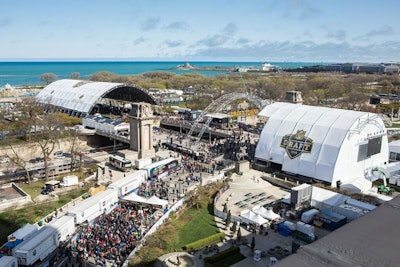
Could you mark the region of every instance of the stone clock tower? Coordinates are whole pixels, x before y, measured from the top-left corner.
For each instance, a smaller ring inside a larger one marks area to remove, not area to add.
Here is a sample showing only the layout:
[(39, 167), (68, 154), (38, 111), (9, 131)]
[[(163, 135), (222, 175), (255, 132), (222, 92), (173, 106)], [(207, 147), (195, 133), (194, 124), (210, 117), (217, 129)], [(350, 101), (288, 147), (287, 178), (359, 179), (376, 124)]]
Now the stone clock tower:
[(128, 116), (130, 121), (130, 149), (134, 150), (139, 152), (138, 157), (139, 159), (143, 158), (154, 157), (155, 153), (153, 146), (153, 135), (152, 130), (154, 117), (151, 105), (147, 103), (142, 102), (140, 103), (132, 103), (132, 108)]

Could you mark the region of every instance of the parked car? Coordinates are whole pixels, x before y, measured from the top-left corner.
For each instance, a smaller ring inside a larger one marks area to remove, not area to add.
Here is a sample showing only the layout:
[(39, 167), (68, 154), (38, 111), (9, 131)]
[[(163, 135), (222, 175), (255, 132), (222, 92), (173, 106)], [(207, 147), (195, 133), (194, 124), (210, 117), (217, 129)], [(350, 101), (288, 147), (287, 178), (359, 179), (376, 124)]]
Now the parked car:
[(63, 151), (58, 151), (54, 153), (54, 158), (64, 158), (66, 157), (62, 154), (64, 154)]
[[(39, 163), (44, 162), (44, 157), (38, 157), (34, 158), (28, 161), (31, 163)], [(51, 161), (51, 158), (47, 157), (47, 161)]]
[(84, 193), (82, 196), (83, 199), (87, 199), (88, 198), (92, 196), (88, 193)]
[(71, 158), (72, 156), (73, 155), (69, 152), (64, 152), (63, 155), (64, 157), (68, 157)]
[(52, 192), (53, 191), (51, 187), (49, 187), (45, 186), (41, 192), (41, 194), (47, 195), (48, 194)]

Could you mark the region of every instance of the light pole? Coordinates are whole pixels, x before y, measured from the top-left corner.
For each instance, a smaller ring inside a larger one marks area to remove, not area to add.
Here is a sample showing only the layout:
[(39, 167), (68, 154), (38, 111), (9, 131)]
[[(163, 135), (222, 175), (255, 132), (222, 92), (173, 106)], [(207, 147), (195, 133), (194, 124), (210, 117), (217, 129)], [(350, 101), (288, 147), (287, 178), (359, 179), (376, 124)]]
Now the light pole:
[(177, 196), (177, 200), (180, 198), (181, 194), (181, 185), (183, 181), (179, 179), (178, 182)]

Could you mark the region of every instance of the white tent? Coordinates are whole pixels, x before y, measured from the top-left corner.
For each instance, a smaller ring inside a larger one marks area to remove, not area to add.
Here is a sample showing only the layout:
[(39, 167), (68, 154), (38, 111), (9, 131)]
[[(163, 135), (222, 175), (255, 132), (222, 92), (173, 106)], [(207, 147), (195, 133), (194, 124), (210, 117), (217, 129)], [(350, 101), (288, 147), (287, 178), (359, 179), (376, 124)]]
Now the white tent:
[(145, 204), (148, 205), (156, 206), (161, 208), (165, 208), (168, 203), (168, 201), (167, 200), (163, 200), (155, 196), (153, 196), (148, 199), (145, 198), (137, 195), (138, 194), (132, 193), (122, 198), (122, 200), (127, 201)]
[(334, 192), (314, 186), (313, 189), (312, 193), (311, 206), (321, 210), (325, 209), (329, 209), (330, 210), (334, 207), (339, 205), (345, 203), (345, 201), (349, 199), (349, 197), (339, 193)]
[(313, 178), (331, 183), (331, 186), (336, 186), (336, 181), (341, 181), (344, 185), (358, 178), (364, 178), (366, 171), (372, 167), (382, 165), (388, 161), (389, 150), (386, 129), (382, 120), (377, 114), (348, 110), (276, 102), (265, 107), (258, 115), (269, 118), (260, 136), (254, 157), (261, 162), (272, 162), (281, 166), (283, 171)]
[(279, 219), (281, 217), (278, 214), (274, 213), (271, 209), (267, 209), (261, 206), (257, 206), (253, 207), (252, 211), (266, 219), (271, 220)]
[(148, 199), (147, 198), (147, 203), (151, 205), (160, 207), (161, 208), (165, 208), (167, 206), (168, 202), (167, 200), (163, 200), (157, 197), (158, 196), (153, 196)]
[(243, 210), (240, 215), (242, 224), (243, 223), (252, 223), (257, 225), (261, 225), (266, 223), (269, 221), (261, 216), (250, 210)]
[(133, 193), (131, 194), (130, 194), (122, 198), (122, 200), (127, 201), (141, 203), (145, 203), (147, 200), (145, 198), (138, 195), (134, 193)]

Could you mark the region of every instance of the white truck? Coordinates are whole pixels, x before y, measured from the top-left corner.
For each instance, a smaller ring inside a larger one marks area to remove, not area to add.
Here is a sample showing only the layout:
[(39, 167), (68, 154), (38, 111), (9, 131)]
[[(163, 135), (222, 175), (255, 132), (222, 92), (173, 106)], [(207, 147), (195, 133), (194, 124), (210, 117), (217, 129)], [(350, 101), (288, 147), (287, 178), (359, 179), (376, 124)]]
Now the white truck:
[(60, 185), (65, 187), (74, 186), (78, 185), (79, 183), (79, 181), (78, 176), (74, 175), (71, 175), (63, 177), (62, 181), (61, 181)]
[(58, 233), (59, 241), (61, 242), (65, 241), (70, 237), (72, 236), (75, 231), (75, 228), (74, 217), (66, 215), (65, 215), (61, 217), (60, 217), (48, 224), (48, 226), (56, 229)]
[(136, 189), (141, 186), (141, 184), (146, 182), (147, 178), (147, 172), (144, 170), (138, 170), (133, 173), (132, 173), (125, 177), (115, 181), (108, 186), (109, 189), (114, 189), (118, 190), (118, 196), (121, 198), (127, 194), (130, 193)]
[(141, 158), (143, 159), (139, 159), (135, 160), (135, 166), (137, 170), (138, 168), (138, 170), (143, 168), (148, 165), (152, 164), (152, 159), (150, 158)]
[(11, 239), (18, 240), (25, 240), (30, 238), (38, 231), (38, 227), (34, 225), (27, 223), (29, 224), (26, 224), (22, 227), (8, 236), (8, 242), (11, 242)]
[(4, 256), (0, 258), (0, 266), (3, 267), (18, 267), (18, 262), (16, 257), (10, 256)]
[(40, 260), (42, 261), (49, 255), (59, 246), (59, 242), (58, 233), (56, 229), (48, 226), (45, 226), (38, 231), (37, 231), (35, 235), (29, 239), (24, 241), (13, 249), (13, 256), (17, 258), (19, 265), (29, 266)]

